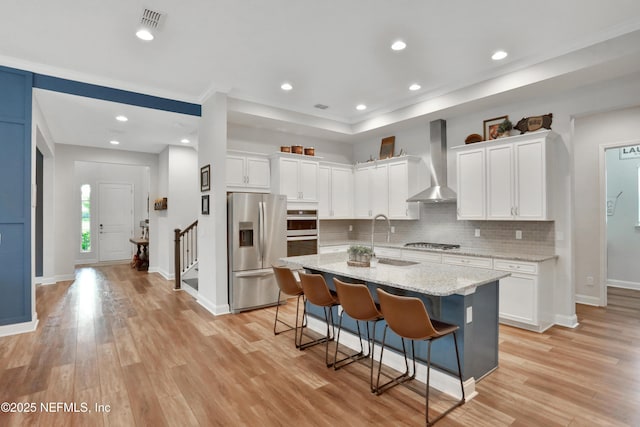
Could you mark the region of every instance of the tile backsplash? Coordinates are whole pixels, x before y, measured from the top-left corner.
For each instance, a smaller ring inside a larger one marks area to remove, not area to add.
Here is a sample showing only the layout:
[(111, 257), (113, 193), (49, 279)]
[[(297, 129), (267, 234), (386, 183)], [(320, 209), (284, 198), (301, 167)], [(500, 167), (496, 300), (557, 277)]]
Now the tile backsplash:
[[(402, 220), (390, 221), (396, 232), (390, 235), (391, 243), (402, 243), (422, 241), (426, 242), (459, 244), (464, 247), (492, 250), (498, 252), (509, 252), (546, 255), (555, 253), (555, 229), (553, 221), (457, 221), (456, 216), (456, 204), (429, 204), (421, 203), (421, 220)], [(371, 220), (320, 220), (320, 242), (325, 243), (334, 241), (355, 240), (371, 241)], [(377, 220), (376, 225), (375, 242), (385, 242), (387, 234), (387, 226), (383, 220)], [(522, 239), (516, 239), (516, 230), (522, 231)], [(480, 237), (475, 237), (475, 229), (480, 229)], [(353, 231), (349, 231), (349, 225), (353, 225)]]

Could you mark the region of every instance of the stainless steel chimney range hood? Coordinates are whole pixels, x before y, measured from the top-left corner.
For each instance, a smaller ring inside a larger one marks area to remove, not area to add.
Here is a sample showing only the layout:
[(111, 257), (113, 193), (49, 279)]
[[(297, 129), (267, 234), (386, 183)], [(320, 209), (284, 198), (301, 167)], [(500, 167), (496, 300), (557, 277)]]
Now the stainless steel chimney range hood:
[(443, 203), (452, 203), (456, 201), (456, 193), (447, 186), (447, 155), (446, 132), (446, 120), (439, 119), (430, 122), (430, 159), (429, 166), (431, 178), (431, 186), (410, 197), (406, 202)]

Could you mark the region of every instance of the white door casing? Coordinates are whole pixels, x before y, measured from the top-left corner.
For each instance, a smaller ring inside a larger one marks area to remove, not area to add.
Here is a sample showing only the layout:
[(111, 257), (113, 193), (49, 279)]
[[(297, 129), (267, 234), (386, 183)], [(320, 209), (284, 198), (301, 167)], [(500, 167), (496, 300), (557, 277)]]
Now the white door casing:
[(99, 261), (104, 261), (125, 260), (131, 257), (133, 245), (129, 242), (129, 238), (133, 236), (133, 184), (121, 184), (99, 183), (99, 223), (98, 227), (99, 239)]

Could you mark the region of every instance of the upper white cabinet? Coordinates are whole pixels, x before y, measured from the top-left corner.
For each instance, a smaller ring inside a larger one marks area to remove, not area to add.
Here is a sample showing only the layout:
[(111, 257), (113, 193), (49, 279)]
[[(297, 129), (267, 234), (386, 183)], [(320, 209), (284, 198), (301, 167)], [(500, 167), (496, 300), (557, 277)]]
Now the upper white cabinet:
[(271, 189), (273, 193), (286, 195), (288, 201), (309, 202), (318, 202), (318, 177), (319, 165), (318, 161), (308, 156), (298, 155), (274, 154), (271, 159), (272, 184)]
[(396, 158), (358, 165), (354, 169), (354, 213), (356, 218), (369, 219), (378, 214), (385, 214), (391, 219), (419, 219), (420, 206), (418, 202), (407, 203), (406, 200), (412, 195), (418, 192), (418, 168), (421, 160), (416, 157), (405, 156)]
[(381, 214), (388, 215), (389, 192), (388, 165), (377, 163), (363, 166), (356, 166), (354, 174), (354, 209), (355, 217), (361, 219), (371, 219), (374, 215)]
[(399, 161), (388, 164), (389, 198), (389, 219), (419, 219), (420, 215), (420, 206), (419, 202), (407, 202), (406, 200), (419, 191), (418, 184), (418, 169), (419, 159), (406, 157)]
[(226, 181), (227, 191), (269, 192), (270, 188), (270, 167), (268, 157), (257, 154), (253, 154), (230, 151), (227, 155), (226, 160)]
[(457, 166), (457, 181), (458, 185), (457, 194), (457, 215), (458, 219), (471, 220), (485, 219), (486, 215), (485, 202), (485, 194), (486, 186), (484, 177), (485, 175), (485, 152), (484, 148), (476, 148), (476, 149), (460, 151), (456, 152)]
[(320, 164), (318, 175), (318, 212), (320, 219), (347, 219), (353, 217), (353, 168), (349, 165), (325, 164)]
[(458, 219), (519, 220), (551, 220), (550, 203), (550, 157), (549, 142), (553, 134), (548, 131), (541, 131), (468, 146), (457, 149), (458, 199)]

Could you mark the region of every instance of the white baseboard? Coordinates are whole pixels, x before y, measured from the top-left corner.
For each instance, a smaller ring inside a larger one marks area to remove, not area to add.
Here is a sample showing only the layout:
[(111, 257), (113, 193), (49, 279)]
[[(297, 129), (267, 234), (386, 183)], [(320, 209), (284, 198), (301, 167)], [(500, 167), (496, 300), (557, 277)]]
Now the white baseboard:
[(35, 280), (35, 284), (38, 285), (51, 285), (57, 283), (55, 277), (36, 277)]
[(179, 290), (182, 290), (190, 295), (195, 299), (198, 300), (199, 296), (199, 295), (198, 291), (183, 283), (181, 285), (181, 289)]
[(581, 304), (589, 305), (594, 306), (600, 306), (602, 305), (599, 297), (589, 296), (588, 295), (576, 294), (576, 297), (575, 302)]
[(97, 259), (77, 259), (74, 261), (74, 265), (86, 265), (95, 264), (99, 262), (99, 260)]
[[(436, 389), (459, 399), (461, 396), (459, 379), (432, 368), (431, 372), (430, 385)], [(400, 372), (404, 372), (405, 368), (404, 363), (404, 357), (400, 354), (387, 349), (384, 353), (384, 357), (383, 364), (391, 368)], [(340, 337), (340, 344), (356, 351), (360, 351), (359, 339), (355, 334), (342, 330)], [(475, 378), (471, 377), (463, 383), (466, 402), (472, 399), (477, 395)], [(323, 335), (326, 334), (326, 325), (324, 321), (311, 316), (308, 317), (308, 328)], [(425, 364), (418, 362), (416, 364), (416, 380), (426, 384), (426, 377), (427, 369)], [(381, 348), (377, 344), (374, 349), (374, 360), (379, 361)], [(366, 350), (366, 341), (364, 344)]]
[(157, 273), (161, 275), (164, 279), (171, 281), (173, 281), (175, 278), (174, 274), (171, 274), (164, 270), (156, 267), (152, 268), (148, 268), (148, 273)]
[(33, 320), (29, 322), (25, 322), (21, 323), (0, 326), (0, 337), (32, 332), (36, 330), (39, 320), (35, 315)]
[(608, 280), (607, 282), (607, 286), (610, 287), (629, 289), (636, 290), (640, 290), (640, 283), (636, 282), (625, 281), (615, 280)]
[(216, 316), (220, 315), (229, 314), (230, 312), (230, 308), (228, 304), (217, 305), (212, 302), (200, 294), (198, 293), (197, 302), (211, 313)]
[(579, 324), (577, 317), (577, 315), (569, 315), (571, 316), (555, 314), (555, 325), (571, 328), (576, 328)]
[(69, 274), (67, 275), (56, 275), (55, 278), (55, 282), (68, 281), (72, 281), (76, 279), (76, 278), (75, 274)]

